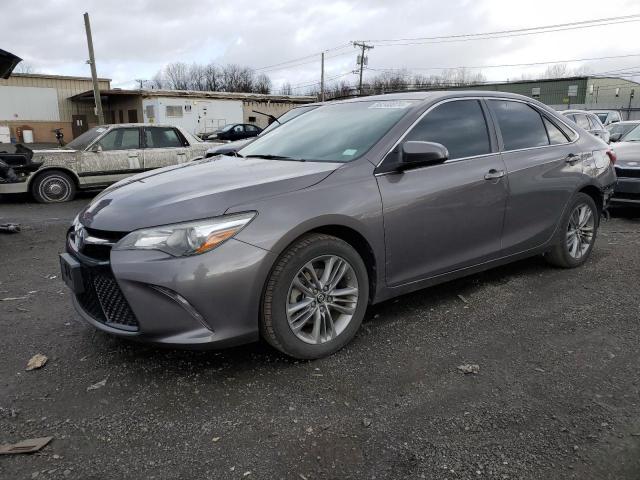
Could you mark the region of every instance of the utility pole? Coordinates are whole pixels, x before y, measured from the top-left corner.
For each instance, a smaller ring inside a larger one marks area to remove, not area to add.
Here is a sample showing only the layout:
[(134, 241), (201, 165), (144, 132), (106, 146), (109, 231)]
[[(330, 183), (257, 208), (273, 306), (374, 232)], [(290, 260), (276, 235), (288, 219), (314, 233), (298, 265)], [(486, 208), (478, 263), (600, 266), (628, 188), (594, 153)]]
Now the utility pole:
[(324, 60), (325, 56), (324, 52), (325, 51), (321, 52), (321, 70), (320, 91), (320, 101), (323, 102), (325, 101), (325, 93), (324, 72)]
[(358, 58), (359, 68), (359, 84), (358, 91), (359, 95), (363, 95), (362, 94), (363, 71), (365, 64), (369, 64), (365, 56), (365, 51), (374, 48), (373, 45), (369, 45), (364, 42), (353, 42), (354, 47), (361, 47), (361, 53)]
[(143, 88), (144, 82), (147, 80), (143, 79), (135, 79), (135, 81), (139, 83), (139, 89), (142, 90)]
[(89, 55), (89, 60), (86, 62), (90, 64), (91, 70), (95, 103), (95, 111), (98, 118), (98, 124), (102, 125), (105, 123), (102, 108), (100, 92), (97, 75), (93, 46), (89, 15), (85, 11), (84, 15), (84, 19)]

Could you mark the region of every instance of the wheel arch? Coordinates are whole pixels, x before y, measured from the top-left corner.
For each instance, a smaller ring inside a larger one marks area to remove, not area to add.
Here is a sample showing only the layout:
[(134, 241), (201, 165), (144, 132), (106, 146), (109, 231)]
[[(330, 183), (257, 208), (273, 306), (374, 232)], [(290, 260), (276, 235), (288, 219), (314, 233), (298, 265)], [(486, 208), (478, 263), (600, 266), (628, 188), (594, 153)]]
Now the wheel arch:
[(38, 170), (28, 179), (27, 190), (30, 195), (35, 199), (39, 201), (37, 196), (34, 191), (35, 185), (38, 179), (50, 172), (60, 172), (68, 175), (73, 183), (73, 187), (76, 192), (81, 188), (79, 178), (76, 173), (72, 170), (68, 168), (57, 166), (48, 166)]
[(76, 172), (66, 167), (58, 166), (47, 166), (39, 169), (31, 175), (28, 181), (28, 189), (31, 193), (33, 184), (35, 180), (44, 174), (53, 171), (60, 171), (67, 174), (71, 177), (75, 184), (76, 189), (80, 189), (81, 187), (79, 178)]
[[(380, 270), (384, 265), (384, 260), (376, 250), (363, 231), (351, 222), (343, 221), (343, 218), (331, 218), (332, 221), (312, 221), (300, 226), (281, 239), (272, 251), (277, 254), (278, 259), (288, 248), (302, 237), (309, 234), (320, 233), (333, 236), (342, 240), (351, 245), (362, 258), (366, 268), (369, 280), (369, 303), (373, 302), (377, 295), (378, 290), (380, 286), (383, 272)], [(274, 265), (278, 262), (275, 259)]]
[(592, 184), (588, 184), (579, 189), (576, 193), (584, 193), (590, 196), (594, 201), (598, 209), (599, 213), (602, 213), (604, 206), (604, 195), (601, 190), (601, 189), (596, 186)]

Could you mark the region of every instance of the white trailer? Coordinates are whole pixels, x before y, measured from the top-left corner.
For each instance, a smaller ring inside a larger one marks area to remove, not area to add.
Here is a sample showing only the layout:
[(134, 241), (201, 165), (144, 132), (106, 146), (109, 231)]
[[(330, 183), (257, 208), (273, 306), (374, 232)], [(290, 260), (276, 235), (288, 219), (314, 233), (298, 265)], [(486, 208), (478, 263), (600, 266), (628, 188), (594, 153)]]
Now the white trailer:
[(158, 123), (175, 125), (184, 129), (195, 135), (216, 130), (229, 123), (243, 123), (243, 100), (209, 99), (197, 99), (181, 97), (159, 96), (155, 96), (142, 99), (144, 123)]

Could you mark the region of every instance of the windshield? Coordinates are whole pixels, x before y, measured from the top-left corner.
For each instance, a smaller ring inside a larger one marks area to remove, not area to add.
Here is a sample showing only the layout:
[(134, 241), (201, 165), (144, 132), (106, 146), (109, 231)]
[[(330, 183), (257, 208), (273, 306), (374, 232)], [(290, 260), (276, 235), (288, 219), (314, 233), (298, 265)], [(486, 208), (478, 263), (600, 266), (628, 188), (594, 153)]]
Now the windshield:
[(95, 139), (107, 130), (107, 127), (95, 127), (83, 133), (70, 142), (65, 145), (64, 149), (82, 150), (86, 149)]
[(274, 130), (268, 135), (260, 137), (254, 142), (239, 151), (242, 156), (256, 156), (300, 160), (336, 162), (347, 162), (358, 158), (368, 151), (416, 102), (408, 100), (375, 100), (332, 104), (319, 107), (305, 115)]
[(596, 114), (599, 119), (602, 123), (606, 122), (606, 121), (608, 114), (606, 113), (600, 113)]
[(295, 108), (290, 110), (279, 117), (278, 117), (277, 121), (274, 121), (265, 128), (259, 135), (263, 135), (268, 132), (276, 128), (281, 125), (286, 123), (301, 115), (314, 109), (319, 107), (316, 105), (312, 106)]
[(611, 135), (620, 134), (621, 136), (620, 140), (625, 139), (626, 135), (638, 127), (640, 124), (636, 123), (617, 123), (609, 126), (608, 129)]
[(236, 125), (234, 124), (230, 124), (223, 127), (223, 128), (218, 131), (222, 132), (226, 132), (228, 131)]

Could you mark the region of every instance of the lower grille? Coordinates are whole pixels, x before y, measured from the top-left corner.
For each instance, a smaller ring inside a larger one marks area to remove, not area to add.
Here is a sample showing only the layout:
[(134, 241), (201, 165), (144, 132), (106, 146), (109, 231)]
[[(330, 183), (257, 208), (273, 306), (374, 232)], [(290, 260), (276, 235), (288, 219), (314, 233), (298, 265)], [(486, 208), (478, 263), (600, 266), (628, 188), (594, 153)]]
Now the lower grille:
[(628, 169), (617, 167), (616, 168), (616, 174), (618, 177), (627, 178), (640, 178), (640, 169)]
[(94, 320), (112, 327), (130, 331), (137, 331), (139, 327), (138, 322), (108, 266), (85, 267), (82, 272), (84, 287), (84, 292), (76, 296), (80, 305)]

